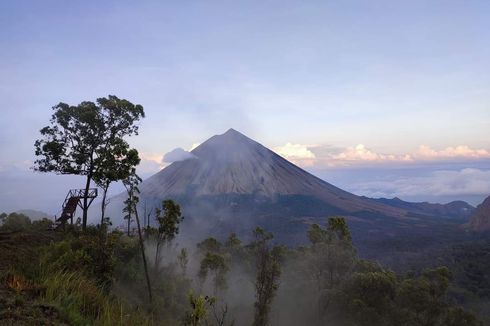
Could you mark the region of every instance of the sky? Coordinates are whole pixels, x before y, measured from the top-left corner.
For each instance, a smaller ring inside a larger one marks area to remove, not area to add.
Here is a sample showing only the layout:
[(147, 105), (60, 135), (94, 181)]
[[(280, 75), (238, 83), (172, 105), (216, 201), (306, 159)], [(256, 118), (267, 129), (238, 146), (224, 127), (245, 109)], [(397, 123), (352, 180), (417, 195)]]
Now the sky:
[(215, 134), (234, 128), (256, 140), (321, 178), (357, 194), (378, 197), (400, 197), (407, 200), (443, 202), (462, 198), (476, 205), (490, 192), (490, 1), (391, 1), (120, 1), (41, 1), (3, 0), (0, 6), (0, 212), (28, 208), (55, 212), (70, 187), (79, 188), (79, 178), (34, 174), (30, 169), (34, 158), (33, 144), (41, 128), (48, 124), (52, 106), (60, 102), (75, 104), (111, 94), (144, 105), (146, 117), (141, 123), (140, 135), (129, 140), (144, 158), (138, 172), (147, 177), (168, 164), (161, 158), (176, 148), (188, 150)]

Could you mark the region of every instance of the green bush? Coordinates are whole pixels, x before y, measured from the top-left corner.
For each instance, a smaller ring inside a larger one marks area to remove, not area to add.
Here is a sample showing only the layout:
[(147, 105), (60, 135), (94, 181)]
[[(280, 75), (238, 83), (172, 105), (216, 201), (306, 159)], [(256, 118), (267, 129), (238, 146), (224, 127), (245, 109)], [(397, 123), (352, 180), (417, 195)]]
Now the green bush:
[(31, 220), (26, 216), (22, 214), (14, 213), (7, 215), (3, 213), (1, 218), (3, 222), (2, 227), (1, 225), (0, 230), (5, 231), (15, 231), (15, 232), (29, 229), (31, 226)]

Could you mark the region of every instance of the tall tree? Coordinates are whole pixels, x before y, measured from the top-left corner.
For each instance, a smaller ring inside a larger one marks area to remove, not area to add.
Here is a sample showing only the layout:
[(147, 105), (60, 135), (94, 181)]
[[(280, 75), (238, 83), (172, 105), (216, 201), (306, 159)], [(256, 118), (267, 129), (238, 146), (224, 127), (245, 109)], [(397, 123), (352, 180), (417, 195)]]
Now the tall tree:
[(113, 142), (111, 150), (106, 151), (106, 157), (104, 157), (94, 173), (93, 179), (97, 186), (102, 189), (103, 195), (101, 205), (101, 225), (105, 223), (105, 212), (108, 204), (107, 195), (108, 190), (111, 183), (120, 180), (124, 180), (129, 177), (133, 168), (139, 164), (140, 160), (136, 149), (130, 149), (128, 143), (122, 140)]
[(137, 228), (139, 241), (142, 257), (147, 285), (149, 300), (150, 305), (152, 305), (152, 293), (151, 284), (146, 257), (145, 249), (137, 207), (139, 200), (138, 193), (139, 195), (139, 190), (138, 186), (142, 179), (136, 174), (135, 168), (131, 168), (131, 172), (127, 178), (123, 182), (128, 194), (128, 197), (126, 209), (128, 210), (129, 214), (134, 213), (135, 218), (137, 223)]
[(75, 106), (64, 103), (60, 103), (53, 107), (54, 112), (50, 120), (50, 125), (45, 127), (40, 130), (42, 138), (35, 141), (35, 153), (38, 158), (34, 164), (34, 170), (41, 172), (53, 172), (59, 174), (67, 174), (82, 175), (86, 177), (84, 196), (82, 207), (83, 211), (83, 228), (86, 228), (89, 203), (87, 198), (91, 182), (97, 171), (104, 171), (103, 166), (107, 164), (106, 160), (111, 157), (110, 152), (125, 141), (124, 137), (138, 134), (138, 127), (135, 123), (145, 115), (142, 105), (135, 105), (126, 100), (110, 95), (106, 98), (99, 98), (95, 102), (85, 101)]
[(204, 283), (209, 273), (213, 274), (212, 278), (213, 286), (213, 292), (214, 296), (217, 296), (219, 290), (223, 290), (226, 289), (226, 273), (228, 272), (229, 268), (225, 259), (222, 255), (217, 254), (208, 252), (201, 261), (198, 276), (201, 282), (201, 284)]
[(254, 317), (253, 326), (266, 326), (269, 322), (270, 308), (274, 297), (279, 287), (279, 280), (281, 273), (280, 262), (282, 254), (281, 248), (276, 246), (271, 249), (269, 242), (274, 236), (270, 233), (265, 231), (258, 226), (254, 231), (255, 240), (252, 246), (254, 248), (256, 257), (256, 279), (255, 283), (256, 299), (254, 306), (255, 310)]
[(158, 224), (158, 227), (155, 234), (156, 240), (155, 269), (155, 273), (158, 273), (161, 256), (161, 250), (163, 244), (169, 244), (175, 237), (179, 232), (179, 224), (183, 219), (180, 206), (171, 200), (163, 200), (161, 208), (155, 208), (155, 217)]

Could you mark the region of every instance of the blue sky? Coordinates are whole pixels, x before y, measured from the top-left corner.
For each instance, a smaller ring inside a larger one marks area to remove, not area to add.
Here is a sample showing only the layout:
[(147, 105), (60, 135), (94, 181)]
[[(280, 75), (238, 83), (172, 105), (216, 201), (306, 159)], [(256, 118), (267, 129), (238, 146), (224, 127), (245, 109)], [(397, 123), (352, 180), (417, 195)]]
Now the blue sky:
[[(40, 128), (47, 124), (52, 106), (61, 101), (73, 104), (111, 94), (142, 104), (147, 114), (139, 136), (130, 141), (144, 157), (140, 172), (146, 176), (159, 170), (162, 156), (176, 147), (188, 149), (212, 135), (222, 133), (232, 126), (316, 174), (357, 193), (371, 195), (404, 195), (407, 199), (444, 201), (459, 196), (478, 202), (490, 189), (474, 181), (490, 181), (490, 61), (490, 2), (486, 1), (71, 1), (15, 1), (0, 2), (0, 97), (2, 101), (0, 125), (0, 182), (0, 194), (7, 199), (0, 200), (0, 211), (18, 209), (13, 200), (26, 191), (13, 176), (22, 175), (30, 186), (40, 190), (47, 179), (55, 185), (59, 177), (33, 176), (28, 169), (33, 159), (33, 144)], [(420, 181), (422, 186), (443, 178), (456, 191), (450, 195), (443, 191), (440, 196), (403, 191), (404, 187), (387, 191), (380, 182), (387, 175), (397, 180)], [(60, 181), (53, 198), (65, 192), (66, 183)], [(33, 203), (34, 208), (50, 209), (52, 204)], [(458, 175), (445, 174), (440, 171), (452, 171)], [(352, 178), (357, 172), (366, 177)]]

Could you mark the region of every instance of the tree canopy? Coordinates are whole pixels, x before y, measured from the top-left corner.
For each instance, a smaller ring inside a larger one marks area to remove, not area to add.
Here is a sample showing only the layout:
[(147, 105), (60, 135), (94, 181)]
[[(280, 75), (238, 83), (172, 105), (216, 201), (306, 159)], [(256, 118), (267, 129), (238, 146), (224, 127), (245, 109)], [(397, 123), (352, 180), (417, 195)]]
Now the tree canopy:
[[(145, 116), (143, 107), (109, 94), (108, 98), (98, 98), (95, 102), (85, 101), (75, 106), (64, 103), (60, 103), (54, 106), (49, 126), (44, 127), (40, 131), (42, 138), (35, 141), (35, 153), (37, 158), (34, 164), (34, 170), (41, 172), (53, 172), (59, 174), (70, 174), (86, 176), (85, 191), (87, 195), (92, 179), (105, 185), (113, 181), (124, 179), (129, 173), (132, 167), (139, 163), (137, 151), (129, 147), (124, 137), (138, 134), (138, 125), (135, 123)], [(84, 198), (83, 207), (83, 227), (86, 228), (88, 203)]]

